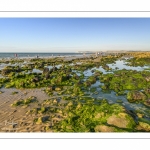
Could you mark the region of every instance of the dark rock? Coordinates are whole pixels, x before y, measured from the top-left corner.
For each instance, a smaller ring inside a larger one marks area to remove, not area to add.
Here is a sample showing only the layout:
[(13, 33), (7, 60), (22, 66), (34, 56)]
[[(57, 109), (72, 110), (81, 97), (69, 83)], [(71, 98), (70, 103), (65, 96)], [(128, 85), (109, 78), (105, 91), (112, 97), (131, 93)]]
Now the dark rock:
[(55, 90), (55, 86), (48, 86), (47, 89), (47, 91), (51, 91)]
[(44, 68), (43, 73), (44, 74), (50, 73), (49, 72), (49, 68)]
[(40, 80), (38, 79), (40, 78), (36, 77), (32, 79), (32, 82), (38, 82)]
[(9, 74), (12, 70), (13, 69), (3, 69), (1, 72), (2, 76), (3, 74), (4, 76)]
[(54, 66), (53, 69), (53, 71), (57, 71), (58, 69), (58, 68)]

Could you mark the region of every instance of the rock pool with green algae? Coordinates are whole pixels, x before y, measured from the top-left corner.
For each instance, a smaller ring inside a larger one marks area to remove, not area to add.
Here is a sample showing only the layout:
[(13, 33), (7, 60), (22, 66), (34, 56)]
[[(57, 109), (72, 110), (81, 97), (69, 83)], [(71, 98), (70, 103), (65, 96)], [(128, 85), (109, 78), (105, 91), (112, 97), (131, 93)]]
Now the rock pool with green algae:
[(146, 66), (150, 66), (150, 61), (149, 57), (140, 58), (136, 57), (134, 57), (132, 58), (127, 60), (127, 65), (130, 66), (140, 66), (142, 67)]
[[(100, 85), (105, 85), (105, 81), (104, 83), (97, 81), (91, 83), (90, 91), (86, 92), (88, 94), (92, 97), (95, 98), (91, 100), (93, 104), (93, 101), (106, 98), (110, 104), (107, 105), (111, 105), (117, 102), (119, 107), (125, 106), (126, 109), (133, 110), (136, 112), (141, 113), (145, 115), (144, 121), (149, 121), (149, 112), (146, 107), (142, 104), (140, 103), (136, 104), (130, 103), (127, 101), (126, 96), (122, 95), (117, 96), (116, 93), (116, 92), (111, 91), (113, 90), (112, 88), (109, 92), (104, 90), (104, 92), (100, 87)], [(136, 131), (134, 130), (133, 129), (134, 126), (135, 128), (135, 125), (131, 125), (132, 127), (132, 130), (131, 128), (130, 128), (126, 130), (124, 129), (125, 128), (121, 129), (117, 126), (114, 125), (116, 124), (101, 124), (100, 122), (100, 125), (102, 125), (110, 129), (115, 132), (118, 131)], [(84, 127), (81, 132), (84, 132), (84, 128), (86, 132), (99, 131), (104, 131), (100, 128), (102, 127), (96, 126), (99, 124), (95, 124), (95, 125), (94, 129), (93, 127), (90, 123), (91, 128)], [(90, 78), (91, 74), (93, 77), (94, 73), (92, 73), (90, 69), (86, 68), (86, 71), (84, 67), (84, 69), (77, 69), (80, 70), (85, 76), (86, 80), (88, 80), (88, 76)], [(81, 94), (80, 97), (82, 98), (83, 92), (80, 88), (76, 88), (75, 90), (71, 90), (69, 94), (71, 94), (71, 92), (75, 92), (75, 96), (79, 94)], [(111, 72), (106, 71), (101, 67), (95, 67), (91, 69), (101, 70), (100, 71), (104, 73), (99, 76), (103, 76), (105, 74), (113, 72), (113, 69)], [(66, 128), (66, 126), (63, 131), (66, 132), (70, 131), (73, 132), (80, 132), (80, 130), (78, 130), (80, 127), (80, 125), (78, 129), (73, 129), (73, 130), (67, 127), (67, 131)], [(122, 63), (122, 67), (123, 68), (127, 65), (123, 64)], [(111, 67), (113, 68), (117, 64), (116, 62), (114, 66), (112, 65)], [(84, 100), (85, 103), (85, 99), (81, 99), (80, 98), (80, 102), (82, 102), (81, 100)], [(107, 122), (111, 122), (110, 120), (113, 118), (109, 118), (109, 121)], [(78, 81), (78, 79), (75, 79), (74, 82)], [(121, 100), (123, 102), (121, 102), (117, 100)], [(116, 118), (118, 117), (114, 116), (112, 117)], [(92, 120), (88, 121), (92, 123)], [(80, 122), (81, 117), (78, 121)], [(94, 104), (93, 108), (94, 107), (96, 109)], [(70, 119), (72, 118), (69, 115)], [(79, 79), (81, 74), (79, 75)], [(105, 122), (106, 123), (107, 123), (106, 119)], [(121, 69), (121, 68), (117, 67), (120, 69)], [(56, 84), (55, 81), (54, 84)], [(112, 127), (115, 126), (114, 128)], [(57, 128), (56, 130), (58, 131)], [(126, 116), (125, 114), (124, 116)], [(130, 126), (129, 124), (128, 126)], [(118, 83), (118, 80), (117, 81)]]

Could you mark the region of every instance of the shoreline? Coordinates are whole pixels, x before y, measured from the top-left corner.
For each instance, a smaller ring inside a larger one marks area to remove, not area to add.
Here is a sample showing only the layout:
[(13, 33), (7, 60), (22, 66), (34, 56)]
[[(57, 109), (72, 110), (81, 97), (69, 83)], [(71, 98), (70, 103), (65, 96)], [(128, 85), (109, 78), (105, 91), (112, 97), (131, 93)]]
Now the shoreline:
[(26, 56), (28, 57), (10, 57), (0, 58), (0, 61), (5, 60), (3, 61), (16, 60), (24, 60), (25, 62), (25, 60), (40, 59), (51, 59), (62, 58), (68, 60), (69, 58), (69, 60), (81, 58), (87, 58), (95, 56), (94, 54), (88, 54), (84, 55), (73, 55), (59, 56), (38, 56), (38, 59), (37, 56), (30, 57)]

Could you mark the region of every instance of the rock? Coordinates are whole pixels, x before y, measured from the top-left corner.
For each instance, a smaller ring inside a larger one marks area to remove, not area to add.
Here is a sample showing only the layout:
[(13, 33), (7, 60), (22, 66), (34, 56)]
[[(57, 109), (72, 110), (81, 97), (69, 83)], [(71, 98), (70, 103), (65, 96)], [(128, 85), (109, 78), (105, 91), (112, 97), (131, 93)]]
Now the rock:
[(48, 79), (49, 79), (50, 75), (50, 73), (48, 71), (45, 75), (45, 78)]
[(12, 70), (10, 69), (2, 69), (1, 74), (4, 76), (9, 74)]
[(127, 93), (127, 98), (129, 102), (133, 102), (143, 100), (145, 100), (147, 97), (145, 94), (139, 91), (132, 91)]
[(11, 128), (9, 129), (15, 128), (16, 124), (11, 124), (13, 125), (8, 125), (7, 128)]
[(61, 88), (57, 87), (56, 86), (55, 91), (61, 91)]
[(56, 98), (55, 100), (54, 98), (53, 103), (57, 104), (58, 103)]
[(115, 130), (115, 128), (113, 127), (109, 127), (105, 125), (98, 125), (94, 128), (95, 132), (114, 132)]
[(86, 87), (91, 86), (91, 83), (89, 81), (85, 81), (84, 84)]
[(49, 73), (51, 74), (53, 71), (53, 69), (50, 69)]
[(49, 72), (49, 68), (44, 68), (43, 73), (44, 74), (50, 73)]
[(150, 77), (145, 77), (146, 81), (149, 82), (150, 81)]
[(150, 94), (150, 89), (146, 89), (145, 92), (149, 94)]
[(53, 67), (53, 71), (57, 71), (59, 69), (57, 67)]
[(137, 114), (138, 118), (143, 118), (144, 114), (138, 113)]
[(1, 94), (4, 92), (0, 91), (0, 95)]
[(138, 130), (150, 131), (150, 125), (148, 123), (140, 122), (139, 121), (139, 125), (135, 128)]
[(136, 124), (134, 121), (134, 119), (132, 117), (125, 113), (120, 113), (117, 115), (113, 115), (108, 118), (107, 121), (108, 124), (113, 125), (120, 128), (133, 128)]
[(52, 91), (56, 89), (55, 88), (54, 86), (48, 86), (46, 90), (48, 91)]
[(69, 75), (68, 75), (66, 76), (66, 80), (68, 80), (72, 77)]
[(103, 112), (99, 113), (98, 112), (95, 116), (96, 119), (101, 118), (105, 116), (105, 113)]
[(40, 80), (38, 79), (40, 78), (36, 77), (32, 79), (32, 82), (38, 82)]
[(144, 102), (145, 105), (150, 107), (150, 99), (149, 99)]
[(36, 124), (41, 124), (48, 120), (49, 118), (49, 116), (45, 116), (43, 117), (39, 117), (37, 120)]

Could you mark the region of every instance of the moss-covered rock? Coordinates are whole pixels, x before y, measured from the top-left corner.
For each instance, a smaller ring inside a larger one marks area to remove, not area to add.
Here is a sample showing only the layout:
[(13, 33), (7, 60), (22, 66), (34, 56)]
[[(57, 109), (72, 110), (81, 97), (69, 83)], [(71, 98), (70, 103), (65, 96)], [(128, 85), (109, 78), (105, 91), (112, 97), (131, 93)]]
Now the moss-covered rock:
[(139, 122), (139, 123), (136, 128), (138, 130), (146, 131), (150, 131), (150, 124), (143, 122)]
[(136, 102), (140, 101), (144, 101), (147, 97), (145, 94), (139, 91), (131, 91), (127, 93), (127, 100), (130, 102), (135, 102), (138, 101)]
[(132, 117), (125, 113), (120, 113), (117, 115), (113, 115), (108, 118), (107, 121), (108, 124), (113, 125), (120, 128), (127, 128), (132, 129), (136, 124), (134, 121), (134, 119)]
[(115, 132), (115, 127), (111, 127), (104, 125), (98, 125), (94, 128), (95, 132)]
[(150, 107), (150, 99), (149, 99), (145, 101), (144, 104), (145, 105), (149, 107)]
[(48, 122), (49, 116), (42, 116), (44, 117), (40, 117), (36, 120), (36, 124), (41, 124), (46, 122), (47, 120)]
[(27, 105), (31, 103), (37, 102), (37, 98), (33, 96), (32, 96), (28, 98), (23, 100), (24, 99), (14, 101), (13, 105), (12, 103), (11, 106)]

